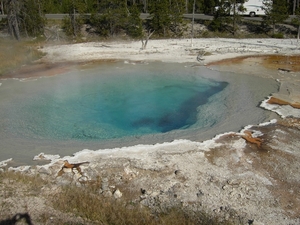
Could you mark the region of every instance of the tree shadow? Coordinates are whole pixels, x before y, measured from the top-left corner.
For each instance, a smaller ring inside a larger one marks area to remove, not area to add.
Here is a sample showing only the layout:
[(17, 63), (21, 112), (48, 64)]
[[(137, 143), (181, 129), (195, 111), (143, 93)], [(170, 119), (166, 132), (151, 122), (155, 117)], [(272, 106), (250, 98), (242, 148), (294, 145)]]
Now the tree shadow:
[(244, 24), (247, 28), (247, 29), (250, 33), (257, 34), (264, 34), (268, 33), (271, 29), (264, 21), (260, 22), (247, 21), (243, 21), (243, 26)]
[(25, 219), (25, 223), (28, 225), (33, 225), (33, 223), (32, 223), (30, 215), (28, 213), (24, 213), (24, 214), (19, 213), (15, 215), (11, 218), (4, 220), (0, 221), (0, 225), (15, 225), (22, 220)]

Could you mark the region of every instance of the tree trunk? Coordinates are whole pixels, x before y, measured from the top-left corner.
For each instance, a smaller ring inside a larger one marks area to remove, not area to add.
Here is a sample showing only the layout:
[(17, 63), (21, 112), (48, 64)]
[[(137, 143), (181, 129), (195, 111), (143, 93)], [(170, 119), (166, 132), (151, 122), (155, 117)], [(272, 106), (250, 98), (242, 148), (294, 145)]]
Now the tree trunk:
[(142, 41), (142, 50), (146, 49), (148, 41), (154, 32), (155, 31), (152, 32), (149, 30), (146, 36), (146, 39), (144, 43), (144, 39), (140, 40)]
[(236, 24), (236, 12), (237, 14), (236, 9), (236, 1), (234, 1), (233, 6), (233, 36), (235, 36)]
[(1, 10), (1, 14), (5, 14), (4, 11), (4, 6), (3, 1), (1, 1), (0, 10)]
[(73, 6), (73, 12), (71, 16), (71, 21), (73, 29), (73, 34), (76, 38), (77, 34), (76, 29), (76, 11), (75, 7), (74, 0), (73, 0), (72, 4), (73, 2), (72, 8)]
[(193, 48), (193, 44), (194, 32), (194, 24), (195, 10), (195, 1), (197, 0), (194, 0), (193, 5), (193, 9), (192, 24), (192, 32), (191, 45)]
[(300, 23), (298, 27), (297, 41), (298, 42), (299, 42), (300, 32)]
[(186, 0), (186, 13), (188, 13), (188, 0)]
[(40, 0), (37, 0), (38, 8), (39, 12), (39, 16), (42, 16), (42, 11), (41, 4)]
[(145, 0), (143, 1), (144, 5), (144, 12), (147, 13), (148, 12), (147, 5), (147, 0)]
[(18, 3), (19, 4), (17, 0), (9, 0), (7, 6), (7, 11), (8, 9), (7, 15), (9, 30), (10, 35), (15, 38), (15, 39), (20, 40), (20, 34), (18, 18), (19, 7)]

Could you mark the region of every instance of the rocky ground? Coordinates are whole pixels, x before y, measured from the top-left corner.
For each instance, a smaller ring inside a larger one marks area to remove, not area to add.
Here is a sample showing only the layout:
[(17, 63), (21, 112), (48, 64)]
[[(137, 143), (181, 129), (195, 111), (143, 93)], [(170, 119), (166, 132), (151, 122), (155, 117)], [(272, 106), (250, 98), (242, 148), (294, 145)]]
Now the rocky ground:
[[(47, 203), (46, 196), (63, 185), (70, 185), (75, 184), (83, 187), (91, 183), (99, 183), (99, 196), (114, 198), (129, 198), (133, 201), (158, 211), (171, 206), (177, 205), (194, 210), (203, 209), (210, 213), (227, 219), (233, 217), (238, 224), (272, 224), (293, 225), (300, 224), (300, 128), (299, 109), (290, 106), (290, 102), (299, 103), (299, 71), (290, 71), (267, 68), (262, 61), (244, 59), (233, 66), (217, 64), (209, 66), (213, 69), (228, 70), (241, 69), (255, 76), (269, 76), (281, 82), (281, 88), (275, 97), (288, 100), (284, 106), (267, 104), (274, 111), (282, 112), (283, 118), (264, 124), (249, 126), (238, 133), (230, 133), (219, 135), (213, 139), (202, 142), (194, 142), (187, 140), (178, 140), (168, 143), (127, 147), (112, 150), (98, 151), (83, 150), (73, 156), (62, 158), (41, 154), (34, 159), (43, 160), (51, 159), (51, 162), (41, 166), (29, 166), (9, 169), (17, 170), (29, 175), (38, 174), (44, 179), (53, 182), (41, 191), (38, 196), (34, 196), (34, 190), (26, 190), (26, 187), (18, 187), (14, 181), (9, 179), (0, 181), (1, 190), (0, 206), (12, 215), (22, 212), (28, 212), (31, 216), (33, 223), (38, 224), (36, 219), (42, 215), (50, 215), (47, 224), (58, 219), (73, 216), (56, 211)], [(174, 40), (167, 46), (161, 46), (143, 53), (121, 42), (124, 48), (117, 47), (111, 43), (97, 43), (58, 47), (47, 47), (43, 49), (49, 53), (44, 60), (83, 60), (85, 55), (90, 60), (101, 59), (100, 54), (106, 59), (117, 54), (110, 49), (119, 49), (119, 57), (130, 60), (140, 59), (147, 60), (163, 54), (164, 50), (172, 55), (172, 48), (176, 48), (178, 60), (188, 61), (193, 59), (195, 63), (206, 64), (233, 56), (242, 55), (253, 55), (253, 49), (261, 55), (267, 53), (278, 54), (275, 52), (293, 54), (297, 53), (297, 46), (286, 40), (271, 43), (264, 40), (227, 40), (223, 42), (232, 46), (226, 50), (220, 42), (209, 40), (197, 41), (191, 51), (183, 42)], [(210, 54), (206, 59), (203, 53), (197, 61), (197, 57), (205, 48)], [(10, 196), (6, 190), (13, 187), (16, 194)], [(73, 51), (65, 51), (68, 47)], [(166, 61), (172, 59), (165, 56)], [(64, 51), (70, 54), (63, 55)], [(30, 192), (29, 197), (25, 192)]]
[[(6, 205), (5, 210), (11, 213), (28, 212), (34, 221), (47, 211), (47, 215), (51, 215), (53, 221), (67, 217), (72, 219), (72, 215), (66, 215), (51, 208), (47, 202), (47, 196), (61, 186), (75, 184), (82, 187), (97, 182), (99, 183), (99, 196), (114, 198), (127, 198), (158, 211), (171, 206), (182, 206), (193, 210), (204, 209), (208, 212), (228, 219), (234, 217), (238, 224), (299, 224), (300, 201), (299, 196), (300, 185), (299, 166), (300, 154), (299, 149), (300, 119), (287, 119), (266, 125), (248, 127), (247, 130), (253, 132), (253, 137), (259, 140), (259, 144), (246, 141), (243, 134), (229, 133), (202, 143), (187, 141), (175, 141), (170, 143), (151, 146), (141, 146), (137, 151), (127, 148), (111, 153), (90, 152), (84, 151), (69, 159), (72, 170), (64, 160), (55, 160), (47, 166), (17, 168), (29, 175), (40, 174), (43, 179), (52, 180), (52, 185), (44, 187), (42, 192), (37, 192), (40, 196), (34, 196), (34, 190), (24, 190), (24, 187), (18, 187), (16, 182), (9, 180), (2, 181), (2, 197), (4, 197), (8, 187), (15, 188), (15, 195), (1, 198), (1, 204)], [(36, 158), (44, 159), (48, 157), (42, 154)], [(76, 167), (76, 163), (88, 162)]]

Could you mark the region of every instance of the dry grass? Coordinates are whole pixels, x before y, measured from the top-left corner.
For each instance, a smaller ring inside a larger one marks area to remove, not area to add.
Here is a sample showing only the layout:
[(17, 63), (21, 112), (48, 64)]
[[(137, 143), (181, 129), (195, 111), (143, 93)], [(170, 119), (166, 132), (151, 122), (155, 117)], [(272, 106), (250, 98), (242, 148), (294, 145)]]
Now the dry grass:
[(47, 182), (43, 180), (40, 176), (30, 176), (23, 174), (19, 172), (9, 171), (5, 171), (7, 172), (0, 172), (0, 184), (6, 183), (7, 185), (15, 183), (22, 184), (19, 186), (29, 185), (32, 191), (34, 189), (38, 190), (44, 186)]
[[(14, 172), (0, 172), (0, 189), (2, 190), (0, 194), (2, 199), (0, 202), (0, 224), (8, 218), (12, 218), (13, 206), (4, 201), (5, 199), (12, 198), (19, 198), (15, 201), (21, 202), (29, 196), (43, 198), (52, 209), (36, 210), (32, 209), (26, 212), (35, 211), (39, 211), (39, 214), (34, 216), (33, 224), (44, 224), (55, 218), (62, 224), (82, 224), (82, 220), (86, 224), (97, 224), (106, 225), (110, 224), (123, 225), (191, 225), (195, 224), (206, 225), (225, 225), (234, 224), (227, 221), (222, 221), (218, 218), (207, 214), (203, 212), (195, 212), (184, 210), (180, 207), (171, 208), (159, 213), (156, 210), (155, 212), (146, 207), (141, 206), (138, 202), (134, 202), (125, 198), (116, 200), (112, 197), (105, 198), (99, 193), (99, 185), (88, 185), (84, 187), (78, 187), (74, 185), (66, 186), (58, 188), (55, 183), (46, 181), (37, 176), (29, 176)], [(42, 190), (46, 187), (52, 190), (59, 190), (52, 193), (46, 193)], [(53, 215), (53, 209), (63, 214), (68, 216), (62, 217), (58, 215)]]
[(186, 211), (179, 207), (170, 208), (162, 213), (152, 212), (149, 208), (143, 207), (138, 203), (130, 201), (117, 200), (112, 198), (106, 198), (97, 193), (97, 189), (88, 187), (80, 188), (73, 186), (63, 188), (62, 192), (56, 195), (53, 199), (57, 199), (53, 203), (55, 207), (64, 212), (72, 212), (88, 221), (92, 221), (98, 224), (109, 225), (107, 224), (130, 225), (156, 225), (160, 224), (165, 225), (190, 225), (195, 224), (208, 225), (228, 225), (232, 223), (226, 221), (221, 222), (218, 218), (214, 218), (203, 212), (192, 212)]
[(9, 40), (1, 37), (0, 42), (0, 76), (4, 74), (25, 64), (28, 64), (35, 60), (39, 59), (43, 54), (39, 51), (37, 49), (37, 42), (27, 41), (19, 41)]

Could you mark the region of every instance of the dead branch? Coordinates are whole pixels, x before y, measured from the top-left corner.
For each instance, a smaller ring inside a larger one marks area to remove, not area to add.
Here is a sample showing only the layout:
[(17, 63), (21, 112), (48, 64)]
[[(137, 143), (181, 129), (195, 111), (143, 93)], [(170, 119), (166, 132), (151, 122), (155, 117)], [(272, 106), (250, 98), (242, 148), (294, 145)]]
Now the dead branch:
[(142, 50), (146, 49), (146, 48), (148, 41), (155, 31), (154, 29), (151, 33), (151, 30), (148, 30), (146, 34), (146, 38), (145, 42), (143, 38), (141, 39), (142, 43), (142, 49), (141, 47)]

